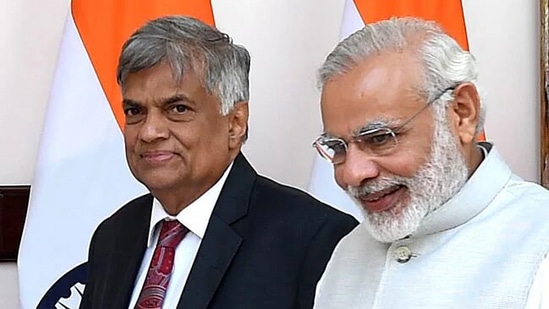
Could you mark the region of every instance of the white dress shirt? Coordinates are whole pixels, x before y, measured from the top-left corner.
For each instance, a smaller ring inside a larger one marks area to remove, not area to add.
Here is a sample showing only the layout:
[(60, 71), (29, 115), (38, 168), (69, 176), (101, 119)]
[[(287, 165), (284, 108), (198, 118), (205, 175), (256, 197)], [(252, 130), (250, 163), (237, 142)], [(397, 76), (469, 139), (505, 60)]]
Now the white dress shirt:
[(163, 308), (176, 308), (182, 293), (189, 274), (207, 227), (209, 220), (219, 196), (222, 188), (232, 167), (232, 162), (222, 176), (212, 187), (197, 199), (185, 208), (175, 217), (168, 214), (156, 198), (153, 201), (152, 210), (147, 247), (139, 270), (129, 306), (130, 309), (134, 308), (137, 302), (143, 286), (158, 239), (160, 230), (156, 227), (159, 222), (167, 218), (171, 220), (177, 220), (186, 227), (189, 231), (183, 239), (176, 249), (174, 260), (174, 266), (163, 304)]

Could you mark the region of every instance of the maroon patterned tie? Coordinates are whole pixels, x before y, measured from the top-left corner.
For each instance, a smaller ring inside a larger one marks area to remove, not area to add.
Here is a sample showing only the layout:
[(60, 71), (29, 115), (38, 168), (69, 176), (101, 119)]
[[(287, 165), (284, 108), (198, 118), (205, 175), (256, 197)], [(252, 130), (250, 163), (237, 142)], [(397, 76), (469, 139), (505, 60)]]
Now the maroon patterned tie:
[(135, 308), (138, 309), (162, 308), (163, 303), (167, 288), (169, 283), (174, 262), (175, 250), (178, 245), (189, 230), (176, 220), (171, 221), (163, 220), (159, 238), (144, 284)]

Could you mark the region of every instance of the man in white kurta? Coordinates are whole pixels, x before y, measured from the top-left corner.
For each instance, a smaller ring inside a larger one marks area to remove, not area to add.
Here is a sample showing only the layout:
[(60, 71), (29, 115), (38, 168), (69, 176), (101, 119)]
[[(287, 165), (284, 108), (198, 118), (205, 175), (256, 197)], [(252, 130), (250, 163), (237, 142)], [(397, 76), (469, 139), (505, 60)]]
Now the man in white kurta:
[(477, 91), (477, 71), (474, 57), (463, 49), (436, 24), (413, 18), (401, 18), (370, 24), (343, 40), (327, 58), (320, 71), (322, 118), (325, 132), (314, 143), (320, 155), (333, 163), (336, 182), (351, 196), (364, 212), (365, 220), (339, 243), (317, 287), (315, 305), (316, 309), (393, 308), (466, 308), (497, 309), (549, 308), (547, 279), (549, 266), (549, 191), (536, 184), (527, 182), (514, 175), (491, 143), (476, 141), (484, 125), (485, 106)]
[[(421, 226), (407, 238), (388, 243), (381, 243), (373, 239), (362, 224), (340, 242), (329, 263), (317, 291), (316, 308), (322, 309), (331, 308), (491, 308), (541, 308), (533, 305), (526, 306), (527, 302), (534, 303), (544, 294), (530, 295), (529, 291), (542, 261), (549, 266), (549, 260), (544, 261), (549, 245), (549, 193), (539, 186), (522, 180), (513, 174), (492, 145), (482, 143), (487, 148), (491, 148), (488, 155), (465, 185), (455, 196), (436, 211), (426, 217)], [(538, 288), (549, 294), (549, 287), (540, 282)]]

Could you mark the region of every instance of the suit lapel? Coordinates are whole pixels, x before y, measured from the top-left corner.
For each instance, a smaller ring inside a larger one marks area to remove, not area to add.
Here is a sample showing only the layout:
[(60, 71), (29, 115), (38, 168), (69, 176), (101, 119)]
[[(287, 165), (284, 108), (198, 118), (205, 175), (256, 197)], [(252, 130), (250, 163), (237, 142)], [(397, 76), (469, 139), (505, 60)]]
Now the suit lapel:
[(242, 218), (247, 214), (250, 194), (257, 175), (243, 155), (239, 154), (235, 160), (218, 199), (190, 273), (178, 305), (178, 309), (194, 308), (198, 309), (207, 308), (216, 291), (238, 250), (243, 240), (241, 236), (232, 229), (231, 224)]
[(142, 260), (145, 251), (150, 221), (152, 203), (153, 199), (151, 195), (147, 195), (138, 201), (133, 214), (127, 219), (132, 222), (122, 225), (129, 228), (120, 231), (120, 236), (115, 238), (120, 241), (115, 244), (115, 246), (112, 268), (110, 272), (111, 279), (108, 281), (114, 283), (110, 287), (115, 300), (115, 304), (114, 308), (127, 308), (134, 289), (135, 282)]

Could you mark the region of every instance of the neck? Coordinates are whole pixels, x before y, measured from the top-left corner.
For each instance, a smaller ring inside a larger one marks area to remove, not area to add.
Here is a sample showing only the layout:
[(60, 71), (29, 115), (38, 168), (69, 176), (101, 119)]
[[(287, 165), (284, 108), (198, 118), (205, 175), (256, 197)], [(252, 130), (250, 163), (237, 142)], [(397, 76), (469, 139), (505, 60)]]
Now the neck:
[[(151, 192), (156, 199), (157, 199), (168, 214), (175, 216), (185, 208), (195, 201), (209, 189), (204, 190), (200, 190), (188, 188), (181, 188), (176, 190), (164, 190), (160, 191), (156, 190)], [(192, 192), (192, 194), (188, 193)]]
[(482, 162), (484, 158), (484, 154), (482, 149), (475, 144), (474, 144), (472, 148), (468, 157), (466, 158), (469, 169), (469, 176), (471, 176)]

